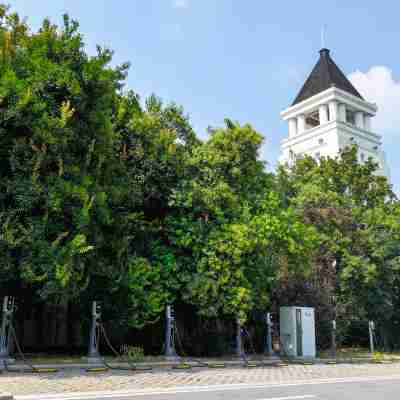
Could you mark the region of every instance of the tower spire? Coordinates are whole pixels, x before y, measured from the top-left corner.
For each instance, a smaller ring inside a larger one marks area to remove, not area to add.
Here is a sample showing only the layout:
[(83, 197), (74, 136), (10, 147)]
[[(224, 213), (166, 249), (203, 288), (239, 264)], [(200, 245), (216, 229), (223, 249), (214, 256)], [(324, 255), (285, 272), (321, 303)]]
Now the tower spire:
[(319, 59), (294, 101), (291, 105), (294, 105), (328, 89), (334, 86), (355, 96), (362, 99), (362, 95), (357, 91), (348, 79), (338, 67), (332, 59), (329, 50), (326, 48), (322, 48), (319, 52)]

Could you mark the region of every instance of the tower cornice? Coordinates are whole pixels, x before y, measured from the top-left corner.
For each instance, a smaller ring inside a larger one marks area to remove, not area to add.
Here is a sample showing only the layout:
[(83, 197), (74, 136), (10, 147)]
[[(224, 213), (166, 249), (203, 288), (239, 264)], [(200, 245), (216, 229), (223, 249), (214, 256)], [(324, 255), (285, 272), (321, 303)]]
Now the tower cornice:
[(309, 112), (317, 108), (320, 104), (332, 101), (336, 101), (339, 103), (344, 103), (349, 106), (364, 112), (372, 116), (376, 114), (377, 110), (376, 104), (368, 102), (336, 87), (332, 87), (320, 93), (301, 102), (287, 108), (280, 113), (281, 117), (285, 120), (292, 118), (300, 114)]
[(365, 140), (375, 145), (382, 145), (382, 136), (374, 132), (363, 130), (341, 121), (333, 121), (326, 124), (322, 127), (317, 127), (306, 131), (302, 134), (300, 134), (292, 138), (288, 138), (282, 139), (281, 143), (282, 149), (289, 148), (294, 145), (304, 142), (306, 142), (324, 135), (332, 131), (336, 131), (339, 129), (346, 132), (351, 136), (361, 139)]

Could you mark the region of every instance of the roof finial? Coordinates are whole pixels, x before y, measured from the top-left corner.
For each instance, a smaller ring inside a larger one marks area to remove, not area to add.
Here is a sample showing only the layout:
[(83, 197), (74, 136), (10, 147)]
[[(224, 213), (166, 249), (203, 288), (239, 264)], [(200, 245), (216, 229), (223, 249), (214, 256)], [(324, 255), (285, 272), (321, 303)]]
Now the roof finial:
[(325, 38), (326, 28), (326, 24), (324, 24), (321, 29), (321, 48), (324, 49), (325, 47)]

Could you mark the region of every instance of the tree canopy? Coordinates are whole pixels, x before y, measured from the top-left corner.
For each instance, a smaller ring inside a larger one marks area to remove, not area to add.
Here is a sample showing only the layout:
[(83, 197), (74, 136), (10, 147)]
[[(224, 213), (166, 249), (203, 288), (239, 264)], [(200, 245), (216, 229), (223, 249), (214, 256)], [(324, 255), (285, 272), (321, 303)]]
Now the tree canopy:
[(316, 229), (319, 244), (313, 255), (313, 267), (312, 280), (314, 293), (314, 301), (328, 310), (324, 318), (356, 319), (371, 320), (387, 323), (394, 317), (394, 306), (398, 299), (399, 259), (398, 245), (400, 232), (399, 203), (386, 178), (376, 174), (378, 167), (371, 159), (359, 164), (357, 154), (358, 150), (355, 146), (344, 150), (338, 159), (324, 158), (318, 161), (309, 157), (299, 160), (291, 169), (280, 168), (277, 177), (281, 194), (288, 206), (294, 208), (305, 224), (311, 225)]

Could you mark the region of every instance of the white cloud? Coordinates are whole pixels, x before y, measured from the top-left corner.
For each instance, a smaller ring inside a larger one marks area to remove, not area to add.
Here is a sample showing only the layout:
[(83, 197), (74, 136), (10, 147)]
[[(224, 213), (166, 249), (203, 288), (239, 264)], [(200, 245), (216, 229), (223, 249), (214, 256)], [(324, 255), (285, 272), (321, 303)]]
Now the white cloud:
[(400, 131), (400, 81), (395, 80), (391, 69), (385, 66), (373, 66), (365, 73), (357, 70), (349, 75), (349, 79), (366, 100), (377, 104), (378, 110), (376, 117), (372, 119), (372, 124), (375, 131), (380, 134), (383, 134), (385, 144), (385, 137), (393, 139), (399, 135)]
[(174, 0), (173, 3), (173, 7), (176, 8), (186, 8), (188, 7), (188, 3), (187, 0)]
[(385, 66), (373, 66), (366, 72), (356, 71), (349, 75), (349, 79), (366, 100), (377, 104), (378, 108), (378, 112), (372, 120), (373, 130), (383, 136), (383, 148), (386, 152), (388, 165), (390, 170), (391, 180), (394, 185), (395, 191), (400, 196), (400, 160), (398, 156), (398, 150), (400, 146), (400, 82), (394, 78), (392, 70)]

